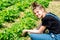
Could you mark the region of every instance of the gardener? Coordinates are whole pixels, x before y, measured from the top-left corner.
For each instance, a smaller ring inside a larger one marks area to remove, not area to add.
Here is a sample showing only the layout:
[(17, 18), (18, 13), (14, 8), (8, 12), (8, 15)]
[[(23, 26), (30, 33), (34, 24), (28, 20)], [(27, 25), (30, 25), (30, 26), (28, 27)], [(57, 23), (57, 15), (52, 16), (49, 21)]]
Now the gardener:
[[(34, 2), (32, 5), (34, 14), (39, 18), (41, 18), (42, 24), (39, 28), (37, 31), (37, 29), (35, 30), (23, 30), (23, 34), (27, 32), (28, 32), (31, 38), (31, 40), (60, 40), (60, 21), (58, 17), (54, 14), (50, 13), (52, 12), (47, 12), (44, 7)], [(49, 31), (49, 33), (44, 33), (44, 32), (47, 28)]]

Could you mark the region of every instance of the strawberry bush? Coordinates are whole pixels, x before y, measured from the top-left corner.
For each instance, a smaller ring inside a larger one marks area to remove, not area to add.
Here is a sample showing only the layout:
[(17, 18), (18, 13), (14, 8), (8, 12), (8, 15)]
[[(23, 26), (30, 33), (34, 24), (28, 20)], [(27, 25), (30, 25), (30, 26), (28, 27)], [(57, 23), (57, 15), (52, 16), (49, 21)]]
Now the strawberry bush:
[(2, 10), (6, 8), (15, 4), (21, 0), (0, 0), (0, 10)]

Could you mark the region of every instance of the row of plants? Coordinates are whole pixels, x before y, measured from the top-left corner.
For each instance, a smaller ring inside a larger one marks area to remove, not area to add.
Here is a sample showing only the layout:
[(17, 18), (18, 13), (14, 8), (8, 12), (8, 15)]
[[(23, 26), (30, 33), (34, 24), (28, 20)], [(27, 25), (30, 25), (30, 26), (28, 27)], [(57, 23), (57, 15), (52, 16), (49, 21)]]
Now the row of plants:
[(21, 0), (0, 0), (0, 10), (2, 10), (6, 8), (15, 4)]
[(4, 10), (0, 11), (0, 25), (1, 25), (5, 22), (14, 22), (14, 19), (18, 18), (20, 14), (18, 13), (20, 12), (18, 8), (17, 4), (14, 5)]

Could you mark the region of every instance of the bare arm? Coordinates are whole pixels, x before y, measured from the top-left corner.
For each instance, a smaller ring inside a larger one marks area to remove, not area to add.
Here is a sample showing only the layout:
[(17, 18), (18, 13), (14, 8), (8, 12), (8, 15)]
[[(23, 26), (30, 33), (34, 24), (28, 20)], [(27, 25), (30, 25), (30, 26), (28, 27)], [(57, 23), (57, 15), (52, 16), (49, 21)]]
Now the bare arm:
[(37, 33), (35, 34), (43, 33), (43, 31), (47, 28), (44, 26), (42, 26), (38, 29), (40, 30), (25, 30), (26, 32), (31, 33)]

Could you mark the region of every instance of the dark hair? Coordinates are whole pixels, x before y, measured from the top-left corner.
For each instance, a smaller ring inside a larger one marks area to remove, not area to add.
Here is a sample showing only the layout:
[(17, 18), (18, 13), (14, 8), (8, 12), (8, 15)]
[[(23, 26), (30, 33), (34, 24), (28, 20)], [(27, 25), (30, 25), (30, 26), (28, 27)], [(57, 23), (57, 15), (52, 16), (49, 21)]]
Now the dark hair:
[(40, 9), (44, 8), (42, 5), (37, 3), (38, 2), (34, 2), (32, 3), (32, 7), (33, 11), (36, 7), (42, 8)]

